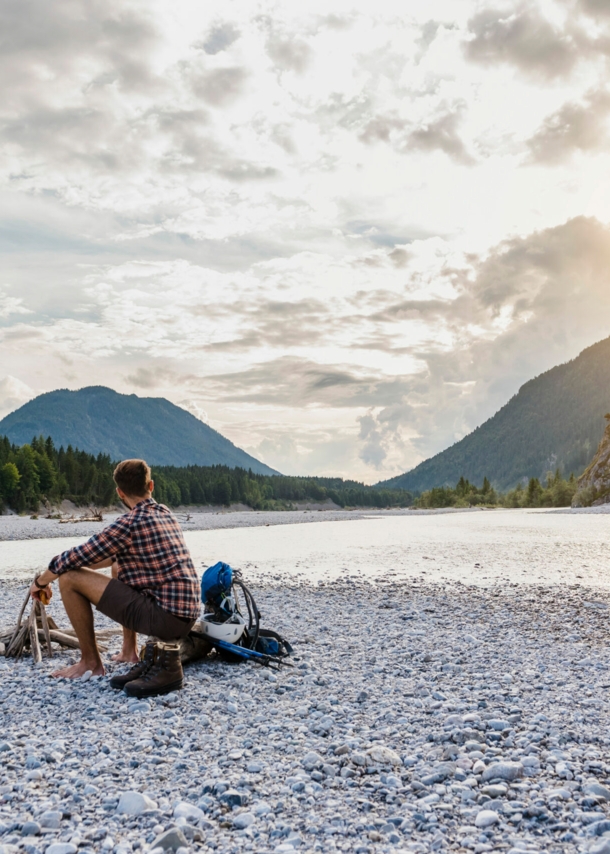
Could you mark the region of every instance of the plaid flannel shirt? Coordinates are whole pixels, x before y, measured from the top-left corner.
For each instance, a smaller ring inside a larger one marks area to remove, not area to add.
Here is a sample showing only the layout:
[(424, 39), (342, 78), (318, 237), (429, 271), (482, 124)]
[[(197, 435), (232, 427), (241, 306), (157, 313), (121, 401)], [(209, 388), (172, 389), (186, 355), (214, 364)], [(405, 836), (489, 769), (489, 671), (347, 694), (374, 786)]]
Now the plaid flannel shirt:
[(85, 567), (110, 557), (118, 563), (118, 579), (136, 590), (152, 597), (163, 610), (186, 619), (195, 619), (199, 616), (201, 603), (199, 580), (178, 522), (169, 509), (150, 498), (140, 502), (128, 513), (120, 517), (98, 534), (93, 536), (83, 545), (73, 548), (53, 558), (48, 567), (50, 571), (58, 575), (69, 570)]

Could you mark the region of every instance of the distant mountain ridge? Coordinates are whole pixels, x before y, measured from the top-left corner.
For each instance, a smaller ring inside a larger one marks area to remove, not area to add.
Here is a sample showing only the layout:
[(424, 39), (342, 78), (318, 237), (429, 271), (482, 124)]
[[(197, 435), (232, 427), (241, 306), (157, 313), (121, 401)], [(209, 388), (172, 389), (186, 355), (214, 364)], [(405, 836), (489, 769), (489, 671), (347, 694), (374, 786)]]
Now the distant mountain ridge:
[(137, 457), (146, 459), (150, 464), (182, 466), (191, 465), (209, 466), (218, 464), (249, 469), (258, 474), (279, 474), (244, 451), (190, 413), (163, 398), (140, 398), (134, 394), (124, 395), (102, 386), (92, 386), (75, 391), (63, 389), (42, 394), (0, 420), (0, 435), (6, 435), (13, 443), (21, 445), (30, 442), (34, 436), (51, 436), (56, 446), (69, 445), (94, 454), (105, 453), (115, 460)]
[(544, 477), (547, 471), (559, 468), (566, 477), (571, 473), (580, 474), (590, 461), (603, 435), (605, 426), (604, 416), (610, 409), (610, 337), (585, 349), (573, 360), (553, 368), (524, 384), (516, 395), (492, 417), (456, 444), (421, 463), (409, 472), (379, 483), (379, 487), (400, 488), (420, 492), (436, 486), (455, 485), (462, 475), (472, 482), (480, 485), (486, 475), (495, 487), (502, 490), (512, 488), (523, 478)]

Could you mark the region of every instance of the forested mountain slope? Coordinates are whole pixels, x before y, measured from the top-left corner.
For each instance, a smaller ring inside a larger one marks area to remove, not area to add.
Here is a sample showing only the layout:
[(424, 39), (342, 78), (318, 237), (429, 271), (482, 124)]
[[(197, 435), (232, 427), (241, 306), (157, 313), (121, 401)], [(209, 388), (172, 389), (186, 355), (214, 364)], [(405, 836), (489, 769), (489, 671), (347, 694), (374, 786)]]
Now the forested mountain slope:
[(524, 384), (516, 395), (491, 418), (460, 441), (406, 473), (378, 484), (386, 488), (402, 488), (417, 492), (444, 485), (454, 486), (461, 476), (479, 485), (487, 475), (494, 487), (503, 490), (514, 487), (522, 478), (544, 477), (547, 471), (559, 468), (566, 477), (571, 473), (580, 474), (590, 461), (604, 432), (604, 414), (610, 410), (610, 337), (586, 349), (575, 359), (552, 369)]
[(141, 398), (134, 395), (123, 395), (103, 386), (95, 386), (73, 391), (64, 389), (42, 394), (0, 420), (0, 433), (18, 446), (27, 443), (37, 436), (50, 436), (57, 447), (70, 445), (92, 454), (106, 454), (113, 460), (136, 457), (145, 459), (151, 464), (181, 466), (190, 465), (239, 467), (260, 474), (278, 474), (274, 470), (237, 447), (230, 441), (188, 412), (162, 398)]

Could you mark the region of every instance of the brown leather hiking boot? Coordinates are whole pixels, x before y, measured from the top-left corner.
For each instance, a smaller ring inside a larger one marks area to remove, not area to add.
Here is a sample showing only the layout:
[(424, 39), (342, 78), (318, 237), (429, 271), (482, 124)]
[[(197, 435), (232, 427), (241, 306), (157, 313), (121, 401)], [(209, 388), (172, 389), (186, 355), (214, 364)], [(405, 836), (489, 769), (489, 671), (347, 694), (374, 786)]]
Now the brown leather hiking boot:
[(156, 651), (156, 641), (148, 640), (145, 645), (141, 660), (137, 663), (128, 671), (124, 673), (114, 675), (109, 682), (110, 686), (116, 689), (123, 689), (127, 683), (138, 679), (143, 676), (154, 663)]
[(158, 642), (155, 660), (141, 677), (129, 682), (125, 685), (125, 693), (132, 697), (143, 698), (170, 693), (183, 687), (183, 673), (180, 655), (180, 649), (178, 643), (166, 643)]

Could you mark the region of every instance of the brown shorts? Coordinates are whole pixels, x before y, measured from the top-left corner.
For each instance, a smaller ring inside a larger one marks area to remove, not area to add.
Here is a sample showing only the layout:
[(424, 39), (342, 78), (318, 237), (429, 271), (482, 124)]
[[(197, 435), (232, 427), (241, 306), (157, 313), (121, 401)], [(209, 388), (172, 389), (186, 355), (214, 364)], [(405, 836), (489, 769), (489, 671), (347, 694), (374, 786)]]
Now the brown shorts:
[(109, 617), (123, 626), (139, 633), (152, 636), (167, 641), (185, 637), (193, 626), (195, 621), (179, 617), (164, 610), (150, 597), (136, 590), (118, 579), (112, 578), (106, 587), (97, 605), (97, 610)]

